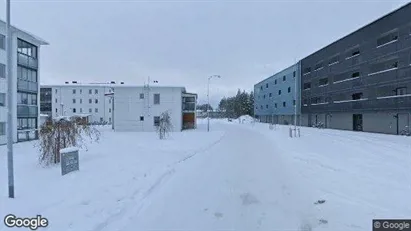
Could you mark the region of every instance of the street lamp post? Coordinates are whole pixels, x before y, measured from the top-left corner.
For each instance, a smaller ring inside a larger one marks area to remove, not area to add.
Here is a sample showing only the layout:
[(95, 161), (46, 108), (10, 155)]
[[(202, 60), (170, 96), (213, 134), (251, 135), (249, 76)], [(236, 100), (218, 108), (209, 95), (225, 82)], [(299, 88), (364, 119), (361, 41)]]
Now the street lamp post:
[(210, 118), (209, 114), (210, 106), (209, 93), (209, 89), (210, 81), (213, 77), (220, 78), (222, 77), (219, 75), (213, 75), (208, 77), (207, 98), (208, 103), (207, 106), (207, 130), (209, 133), (210, 122)]
[(10, 20), (11, 22), (10, 15), (10, 0), (6, 0), (6, 44), (7, 60), (6, 77), (7, 75), (8, 89), (7, 98), (8, 100), (7, 105), (8, 110), (7, 115), (8, 115), (7, 124), (7, 140), (8, 178), (8, 188), (9, 198), (14, 198), (14, 184), (13, 149), (13, 128), (14, 130), (13, 123), (13, 118), (12, 114), (13, 104), (13, 88), (12, 65), (12, 30)]

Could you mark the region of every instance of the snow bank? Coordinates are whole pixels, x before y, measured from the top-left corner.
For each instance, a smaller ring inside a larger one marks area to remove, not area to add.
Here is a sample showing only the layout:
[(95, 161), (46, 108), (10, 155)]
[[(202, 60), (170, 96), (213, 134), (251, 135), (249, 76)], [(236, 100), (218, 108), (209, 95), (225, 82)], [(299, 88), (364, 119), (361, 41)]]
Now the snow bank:
[(241, 123), (252, 123), (254, 120), (254, 118), (248, 115), (242, 115), (244, 116), (240, 116), (237, 120)]
[[(40, 214), (50, 220), (49, 227), (40, 230), (100, 230), (98, 226), (104, 220), (117, 213), (121, 207), (142, 200), (153, 185), (176, 164), (186, 159), (195, 157), (217, 143), (225, 133), (221, 131), (213, 131), (207, 132), (204, 126), (200, 125), (198, 129), (175, 133), (167, 140), (159, 140), (156, 133), (143, 132), (139, 133), (126, 133), (116, 132), (103, 128), (99, 143), (93, 143), (87, 144), (88, 151), (81, 149), (80, 162), (83, 170), (61, 177), (60, 166), (45, 168), (38, 166), (38, 148), (34, 146), (37, 142), (22, 142), (14, 145), (15, 183), (15, 199), (7, 199), (7, 190), (0, 190), (0, 218), (12, 213), (20, 217), (31, 217)], [(7, 171), (6, 167), (0, 167), (0, 185), (7, 186)], [(7, 163), (6, 146), (0, 146), (0, 163)], [(0, 225), (0, 231), (9, 230), (4, 225)]]

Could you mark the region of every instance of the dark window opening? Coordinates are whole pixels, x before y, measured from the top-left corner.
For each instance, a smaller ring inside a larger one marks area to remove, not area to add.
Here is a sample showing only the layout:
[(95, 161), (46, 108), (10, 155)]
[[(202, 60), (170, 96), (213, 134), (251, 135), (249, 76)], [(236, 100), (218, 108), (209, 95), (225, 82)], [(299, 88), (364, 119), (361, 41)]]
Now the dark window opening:
[(283, 107), (286, 107), (286, 102), (283, 102)]
[(321, 78), (323, 79), (319, 79), (319, 85), (321, 86), (329, 84), (328, 83), (328, 78)]
[(377, 47), (378, 47), (382, 46), (391, 42), (397, 41), (398, 39), (398, 32), (396, 31), (397, 32), (393, 32), (387, 35), (385, 35), (377, 39)]
[(269, 93), (269, 97), (272, 97), (272, 93)]
[(292, 92), (291, 91), (291, 87), (288, 87), (288, 93)]
[(303, 87), (305, 91), (306, 90), (311, 88), (311, 82), (306, 82), (308, 83), (304, 83)]
[(331, 58), (330, 57), (329, 65), (335, 64), (339, 62), (339, 56), (337, 55), (335, 56)]
[(277, 80), (275, 80), (275, 86), (277, 84)]
[(263, 86), (260, 86), (260, 90), (263, 90)]
[(283, 81), (286, 81), (286, 76), (283, 76)]
[(140, 93), (140, 99), (144, 99), (144, 93)]
[(76, 108), (73, 108), (72, 112), (73, 110), (73, 113), (76, 113)]
[(281, 90), (279, 90), (278, 93), (278, 95), (281, 95)]
[(352, 100), (357, 100), (362, 99), (363, 95), (363, 93), (354, 93), (356, 94), (352, 94)]
[(154, 116), (154, 126), (159, 126), (160, 124), (160, 117), (158, 116)]
[(395, 93), (396, 91), (396, 95), (406, 95), (407, 93), (407, 88), (405, 87), (399, 87), (401, 88), (396, 88)]
[(361, 76), (360, 75), (360, 73), (358, 72), (354, 72), (351, 76), (353, 78)]
[(323, 67), (323, 63), (321, 62), (319, 63), (317, 63), (314, 70), (318, 70), (322, 68)]
[(293, 106), (297, 105), (296, 104), (296, 100), (293, 100)]
[(277, 103), (275, 103), (275, 108), (277, 108)]
[(268, 88), (268, 83), (266, 83), (266, 88)]
[(303, 73), (306, 74), (310, 73), (311, 71), (311, 67), (308, 67), (304, 69)]
[(294, 78), (296, 76), (296, 72), (294, 70), (293, 75)]
[(268, 109), (268, 105), (266, 105), (267, 110)]
[(140, 116), (140, 121), (144, 121), (144, 116)]
[(265, 93), (263, 96), (264, 100), (266, 97)]

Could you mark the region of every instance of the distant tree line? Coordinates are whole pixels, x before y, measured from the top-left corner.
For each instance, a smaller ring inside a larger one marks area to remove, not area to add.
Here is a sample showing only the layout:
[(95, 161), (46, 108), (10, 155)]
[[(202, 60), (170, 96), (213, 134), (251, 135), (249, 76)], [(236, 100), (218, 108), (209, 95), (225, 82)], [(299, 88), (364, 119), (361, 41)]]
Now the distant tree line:
[(235, 96), (229, 97), (224, 97), (220, 102), (218, 106), (219, 111), (223, 113), (225, 117), (232, 118), (237, 118), (240, 116), (244, 115), (248, 115), (253, 116), (254, 114), (254, 94), (252, 90), (249, 94), (243, 90), (238, 89), (237, 93)]

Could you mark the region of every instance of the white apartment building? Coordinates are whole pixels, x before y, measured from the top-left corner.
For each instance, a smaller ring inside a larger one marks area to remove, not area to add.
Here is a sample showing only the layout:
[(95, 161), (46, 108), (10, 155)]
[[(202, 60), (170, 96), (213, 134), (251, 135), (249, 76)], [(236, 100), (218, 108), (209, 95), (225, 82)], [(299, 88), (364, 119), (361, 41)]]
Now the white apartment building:
[(65, 82), (65, 84), (55, 85), (41, 85), (41, 96), (40, 94), (41, 110), (41, 114), (47, 114), (53, 117), (62, 116), (87, 116), (89, 121), (99, 123), (105, 122), (110, 124), (112, 123), (113, 107), (113, 103), (110, 97), (105, 96), (106, 93), (111, 93), (114, 87), (125, 83), (116, 84), (115, 82), (107, 83), (90, 83), (86, 84), (75, 81), (71, 82)]
[(150, 86), (137, 86), (117, 85), (114, 89), (114, 127), (115, 131), (138, 131), (151, 132), (156, 131), (156, 125), (158, 125), (161, 113), (168, 111), (170, 114), (173, 126), (173, 131), (180, 131), (184, 129), (192, 128), (196, 128), (196, 110), (197, 94), (187, 93), (184, 87)]
[[(40, 112), (38, 92), (40, 88), (39, 84), (40, 74), (39, 76), (40, 65), (39, 61), (41, 45), (48, 45), (47, 42), (25, 31), (12, 27), (12, 73), (12, 79), (14, 98), (12, 114), (13, 116), (13, 123), (15, 128), (13, 133), (14, 141), (15, 142), (37, 139), (37, 133), (39, 118), (39, 110)], [(8, 87), (6, 73), (7, 54), (5, 49), (6, 45), (6, 23), (0, 19), (0, 146), (7, 143), (6, 131), (7, 113), (7, 102), (6, 95)]]

